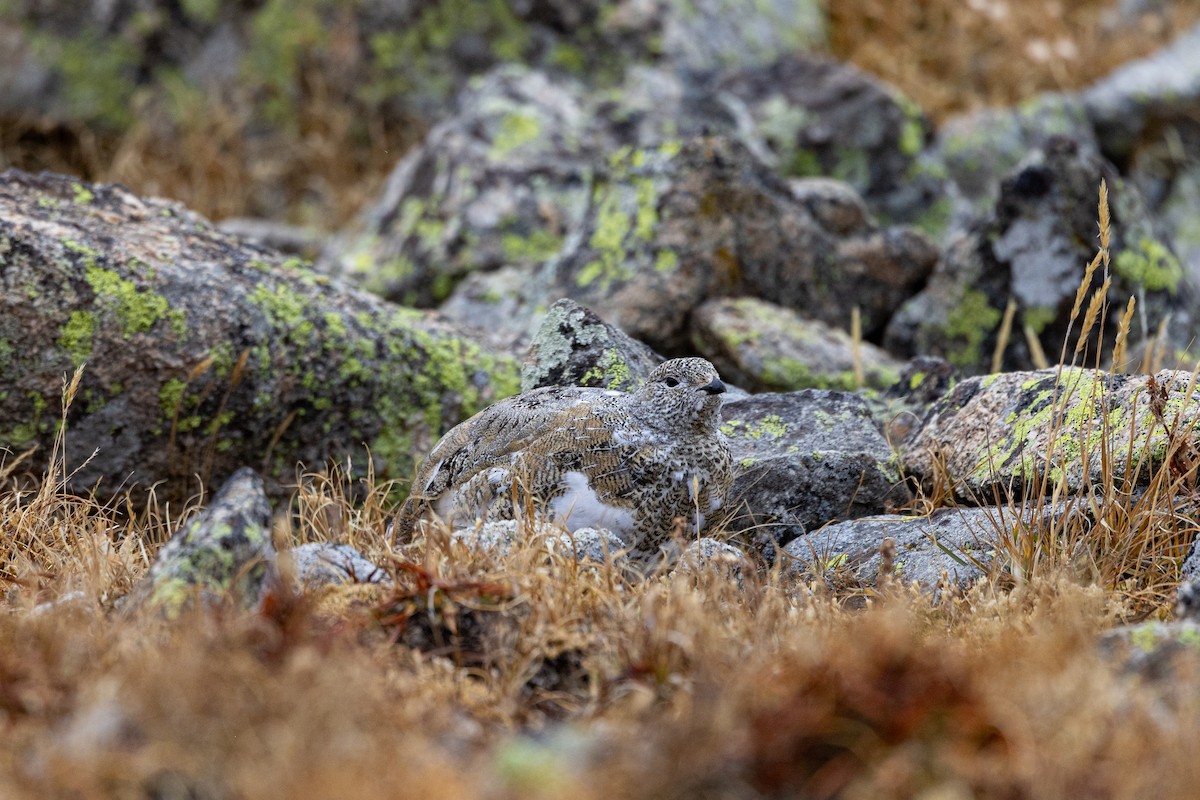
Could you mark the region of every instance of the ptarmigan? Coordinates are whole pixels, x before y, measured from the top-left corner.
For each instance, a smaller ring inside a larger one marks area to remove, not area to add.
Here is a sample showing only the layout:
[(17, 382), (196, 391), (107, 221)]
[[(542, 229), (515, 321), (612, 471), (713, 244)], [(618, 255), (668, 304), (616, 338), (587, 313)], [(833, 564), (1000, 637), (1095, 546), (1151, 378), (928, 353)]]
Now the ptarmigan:
[(700, 357), (668, 360), (653, 370), (646, 382), (632, 393), (574, 386), (537, 388), (494, 404), (452, 429), (439, 441), (417, 473), (410, 496), (399, 513), (394, 530), (401, 540), (413, 534), (417, 521), (431, 512), (453, 524), (471, 524), (478, 519), (496, 520), (520, 517), (531, 507), (573, 530), (585, 527), (609, 528), (633, 548), (650, 549), (665, 541), (680, 517), (696, 532), (724, 505), (732, 480), (732, 459), (726, 440), (719, 430), (721, 398), (725, 387), (712, 364)]

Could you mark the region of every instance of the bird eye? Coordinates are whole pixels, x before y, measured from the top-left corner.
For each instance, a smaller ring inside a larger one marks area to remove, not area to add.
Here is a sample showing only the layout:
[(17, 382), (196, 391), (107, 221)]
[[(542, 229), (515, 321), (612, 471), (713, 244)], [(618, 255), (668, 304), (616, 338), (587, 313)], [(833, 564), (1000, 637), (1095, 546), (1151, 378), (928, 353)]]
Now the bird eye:
[(677, 378), (673, 377), (668, 377), (663, 380), (665, 385), (669, 387), (673, 387), (678, 386), (680, 382)]

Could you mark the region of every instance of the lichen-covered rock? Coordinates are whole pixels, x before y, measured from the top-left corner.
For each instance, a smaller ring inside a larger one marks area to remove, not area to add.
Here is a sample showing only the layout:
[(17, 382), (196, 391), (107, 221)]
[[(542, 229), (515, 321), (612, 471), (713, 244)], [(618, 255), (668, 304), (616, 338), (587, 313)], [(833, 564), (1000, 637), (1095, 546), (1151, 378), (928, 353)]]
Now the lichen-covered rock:
[(148, 573), (125, 600), (124, 608), (130, 611), (147, 608), (171, 617), (176, 616), (194, 600), (210, 603), (228, 600), (245, 609), (258, 602), (275, 557), (270, 535), (270, 507), (261, 478), (251, 469), (243, 468), (234, 473), (203, 511), (164, 545)]
[(765, 64), (787, 55), (820, 47), (825, 41), (825, 17), (821, 2), (815, 0), (683, 0), (681, 2), (621, 3), (613, 15), (624, 14), (626, 27), (634, 34), (645, 29), (655, 13), (661, 16), (661, 54), (675, 66), (687, 70)]
[(373, 297), (349, 290), (271, 252), (240, 243), (178, 205), (139, 198), (117, 186), (87, 185), (65, 177), (9, 171), (0, 176), (0, 386), (0, 446), (16, 451), (39, 446), (28, 467), (36, 471), (45, 465), (57, 428), (62, 380), (81, 364), (87, 365), (67, 422), (67, 460), (74, 486), (85, 490), (100, 481), (101, 498), (129, 483), (160, 484), (161, 496), (187, 496), (194, 474), (215, 483), (247, 462), (261, 467), (274, 493), (300, 462), (316, 467), (332, 456), (359, 454), (366, 443), (382, 476), (409, 477), (415, 455), (461, 419), (518, 388), (518, 366), (512, 358), (490, 353), (435, 317), (393, 307)]
[(577, 385), (631, 391), (641, 384), (654, 368), (665, 360), (648, 347), (602, 319), (591, 310), (567, 298), (555, 303), (547, 312), (534, 338), (522, 367), (522, 391), (544, 386)]
[(1155, 467), (1173, 456), (1189, 459), (1200, 414), (1200, 389), (1190, 386), (1190, 373), (1165, 370), (1154, 376), (1114, 374), (1087, 369), (1069, 368), (999, 374), (962, 380), (935, 406), (926, 424), (902, 445), (901, 460), (906, 472), (926, 482), (944, 472), (963, 498), (1021, 497), (1025, 487), (1036, 487), (1044, 475), (1051, 487), (1061, 484), (1067, 493), (1086, 491), (1094, 482), (1115, 481), (1140, 486)]
[(934, 590), (942, 581), (944, 572), (949, 585), (965, 586), (979, 579), (994, 558), (998, 524), (1018, 513), (1011, 509), (950, 508), (939, 510), (926, 517), (887, 515), (857, 519), (833, 524), (792, 540), (784, 549), (795, 569), (831, 579), (841, 579), (860, 586), (876, 586), (882, 564), (881, 547), (886, 537), (893, 540), (891, 577), (906, 584), (916, 582), (925, 590)]
[(314, 542), (296, 546), (280, 554), (281, 571), (290, 577), (297, 590), (311, 590), (326, 586), (348, 583), (391, 583), (390, 579), (384, 570), (370, 561), (357, 550), (346, 543)]
[(808, 388), (854, 390), (860, 388), (856, 368), (860, 367), (864, 386), (879, 389), (887, 388), (898, 381), (903, 364), (870, 343), (856, 342), (845, 331), (805, 318), (793, 311), (765, 301), (744, 298), (707, 300), (692, 316), (693, 341), (699, 353), (714, 363), (723, 378), (750, 391), (789, 391)]
[(865, 337), (881, 331), (895, 307), (920, 287), (937, 260), (936, 247), (912, 230), (873, 228), (845, 237), (827, 228), (789, 188), (736, 141), (720, 137), (702, 137), (649, 149), (622, 149), (613, 154), (606, 175), (598, 180), (579, 235), (570, 236), (561, 253), (549, 263), (561, 292), (592, 308), (631, 335), (659, 349), (680, 349), (686, 340), (684, 328), (689, 312), (705, 297), (734, 294), (768, 297), (781, 304), (801, 309), (830, 324), (842, 324), (852, 303), (861, 305)]
[(874, 213), (893, 222), (913, 222), (921, 218), (942, 191), (936, 172), (924, 170), (918, 158), (931, 137), (931, 125), (921, 109), (895, 89), (849, 64), (827, 58), (785, 56), (759, 66), (725, 72), (715, 81), (712, 92), (726, 103), (736, 106), (734, 116), (750, 122), (747, 133), (762, 140), (771, 156), (770, 164), (786, 176), (829, 176), (849, 183), (864, 199)]
[(961, 230), (977, 217), (986, 214), (993, 209), (999, 197), (1001, 181), (1021, 164), (1030, 151), (1043, 147), (1054, 137), (1068, 137), (1082, 147), (1097, 151), (1099, 147), (1081, 99), (1072, 94), (1046, 94), (1034, 98), (1014, 108), (978, 110), (950, 118), (940, 126), (930, 160), (945, 170), (946, 179), (948, 230)]
[(861, 396), (834, 391), (806, 390), (784, 394), (758, 394), (723, 406), (723, 429), (734, 457), (736, 476), (730, 495), (729, 530), (742, 532), (770, 558), (776, 549), (800, 535), (830, 522), (881, 513), (910, 500), (910, 493), (901, 480), (896, 457)]
[[(1007, 370), (1037, 367), (1026, 337), (1036, 337), (1042, 350), (1054, 360), (1063, 346), (1077, 289), (1097, 247), (1098, 188), (1102, 179), (1107, 182), (1112, 223), (1110, 317), (1119, 316), (1131, 294), (1138, 297), (1139, 324), (1130, 331), (1130, 345), (1140, 343), (1166, 320), (1168, 344), (1182, 349), (1200, 333), (1195, 308), (1198, 290), (1147, 213), (1137, 191), (1093, 152), (1070, 139), (1055, 138), (1033, 153), (1004, 181), (993, 213), (952, 242), (925, 289), (908, 301), (890, 321), (883, 343), (892, 352), (905, 355), (940, 355), (970, 375), (986, 371), (991, 362), (1005, 307), (1011, 297), (1019, 306), (1001, 366)], [(1103, 329), (1102, 351), (1109, 355), (1118, 327), (1111, 323)], [(1098, 325), (1092, 331), (1089, 359), (1095, 358), (1101, 331)], [(1091, 289), (1099, 288), (1104, 273), (1097, 269)], [(1082, 319), (1074, 326), (1070, 353), (1082, 324)]]
[(593, 161), (607, 146), (583, 112), (581, 85), (568, 79), (551, 80), (544, 74), (511, 64), (494, 70), (474, 83), (459, 97), (457, 113), (435, 126), (422, 145), (409, 153), (395, 168), (381, 196), (354, 228), (331, 241), (317, 267), (323, 271), (355, 278), (371, 291), (409, 305), (429, 306), (445, 300), (457, 282), (470, 272), (541, 263), (558, 251), (568, 230), (580, 219), (586, 206)]
[(1191, 619), (1168, 622), (1148, 621), (1116, 628), (1103, 634), (1098, 643), (1101, 654), (1124, 674), (1138, 676), (1141, 680), (1175, 682), (1186, 676), (1181, 685), (1190, 686), (1190, 679), (1200, 661), (1200, 623)]

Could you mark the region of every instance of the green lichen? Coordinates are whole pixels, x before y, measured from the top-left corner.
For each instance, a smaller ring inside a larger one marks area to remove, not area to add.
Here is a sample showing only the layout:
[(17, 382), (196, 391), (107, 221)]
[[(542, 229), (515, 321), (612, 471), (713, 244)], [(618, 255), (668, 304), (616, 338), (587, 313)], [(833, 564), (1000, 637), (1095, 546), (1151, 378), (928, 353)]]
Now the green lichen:
[(657, 272), (662, 273), (670, 272), (678, 268), (679, 260), (678, 254), (673, 249), (667, 248), (663, 248), (658, 251), (655, 258), (655, 263), (654, 267)]
[(256, 286), (249, 296), (250, 301), (260, 308), (274, 329), (291, 341), (305, 343), (310, 340), (314, 329), (314, 323), (305, 316), (310, 304), (307, 299), (289, 286), (282, 283), (270, 289), (264, 282)]
[(986, 296), (981, 290), (967, 289), (959, 303), (948, 313), (944, 329), (948, 347), (946, 358), (954, 365), (964, 369), (978, 368), (983, 362), (982, 348), (989, 335), (998, 327), (1003, 312), (990, 306)]
[(171, 378), (164, 383), (159, 392), (158, 399), (163, 416), (167, 419), (173, 419), (178, 413), (182, 404), (187, 383), (177, 378)]
[(85, 361), (91, 356), (96, 319), (94, 312), (76, 311), (71, 313), (67, 321), (60, 327), (58, 343), (69, 355), (73, 364), (78, 365)]
[(1029, 328), (1036, 334), (1040, 335), (1045, 328), (1054, 321), (1057, 316), (1057, 309), (1046, 307), (1029, 307), (1022, 310), (1022, 317), (1025, 325)]
[(150, 330), (158, 320), (164, 317), (169, 310), (169, 305), (165, 298), (152, 292), (139, 290), (134, 282), (124, 278), (117, 272), (99, 267), (93, 263), (86, 263), (85, 268), (85, 278), (92, 288), (101, 307), (114, 309), (124, 337), (128, 338), (133, 334)]
[(79, 183), (75, 183), (72, 187), (74, 195), (74, 203), (84, 205), (89, 204), (95, 199), (95, 195), (86, 187)]
[(1117, 254), (1113, 262), (1116, 273), (1133, 284), (1149, 291), (1158, 291), (1165, 290), (1172, 295), (1177, 292), (1179, 282), (1183, 276), (1183, 268), (1179, 261), (1162, 242), (1152, 238), (1143, 236), (1138, 242), (1135, 248), (1126, 249)]
[(749, 438), (759, 440), (765, 436), (775, 439), (785, 437), (790, 427), (779, 415), (764, 415), (756, 425), (742, 420), (728, 420), (722, 424), (721, 431), (727, 436), (733, 438)]
[(534, 230), (527, 237), (514, 233), (507, 233), (502, 236), (501, 243), (505, 261), (510, 264), (541, 263), (558, 253), (562, 246), (562, 237), (545, 230)]
[(500, 161), (521, 147), (537, 140), (541, 134), (541, 123), (537, 118), (530, 114), (517, 111), (511, 111), (502, 118), (492, 142), (491, 156), (493, 160)]
[(622, 357), (619, 350), (615, 347), (606, 349), (598, 361), (597, 365), (585, 372), (580, 381), (581, 385), (590, 386), (603, 386), (610, 389), (625, 391), (632, 391), (639, 382), (633, 378), (628, 364)]

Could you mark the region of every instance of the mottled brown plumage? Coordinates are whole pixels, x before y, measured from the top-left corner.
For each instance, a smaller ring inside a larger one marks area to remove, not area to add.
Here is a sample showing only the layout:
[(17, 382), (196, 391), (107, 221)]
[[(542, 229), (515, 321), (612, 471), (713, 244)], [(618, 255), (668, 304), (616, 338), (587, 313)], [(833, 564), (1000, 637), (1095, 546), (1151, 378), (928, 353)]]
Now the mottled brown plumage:
[(500, 401), (454, 428), (440, 440), (417, 473), (410, 497), (397, 516), (396, 533), (401, 539), (411, 535), (418, 521), (432, 512), (452, 524), (471, 524), (477, 519), (512, 519), (531, 506), (573, 529), (606, 526), (633, 547), (650, 548), (667, 538), (678, 516), (700, 530), (724, 504), (732, 479), (731, 455), (720, 430), (720, 395), (725, 389), (713, 365), (701, 358), (669, 360), (655, 369), (644, 385), (631, 393), (580, 387), (543, 387)]

